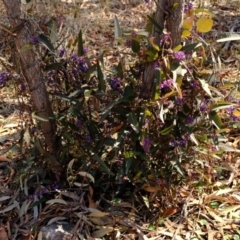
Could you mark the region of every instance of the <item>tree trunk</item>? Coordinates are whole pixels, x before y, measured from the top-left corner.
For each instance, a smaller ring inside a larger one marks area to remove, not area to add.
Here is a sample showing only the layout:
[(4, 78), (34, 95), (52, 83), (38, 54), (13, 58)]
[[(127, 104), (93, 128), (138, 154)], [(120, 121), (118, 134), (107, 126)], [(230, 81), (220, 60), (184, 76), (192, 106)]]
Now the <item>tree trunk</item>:
[(179, 1), (173, 0), (168, 0), (168, 2), (169, 6), (173, 6), (175, 4), (176, 6), (171, 9), (169, 14), (166, 20), (166, 27), (168, 32), (170, 32), (170, 36), (172, 41), (172, 49), (181, 43), (182, 23), (183, 21), (183, 4), (184, 0), (177, 0)]
[[(29, 44), (30, 37), (32, 36), (31, 23), (21, 18), (20, 1), (16, 0), (3, 0), (11, 26), (12, 32), (17, 35), (14, 38), (16, 49), (19, 55), (20, 59), (21, 72), (26, 80), (27, 81), (34, 107), (38, 115), (46, 119), (53, 115), (53, 113), (44, 81), (44, 77), (41, 68), (40, 63), (36, 54), (33, 49), (26, 50), (22, 51), (21, 50), (24, 45)], [(49, 152), (54, 153), (58, 150), (56, 147), (57, 142), (56, 139), (56, 126), (55, 121), (51, 120), (46, 121), (42, 121), (42, 129), (45, 140), (46, 147)]]
[[(170, 35), (172, 42), (172, 49), (176, 46), (181, 43), (181, 35), (182, 29), (181, 31), (183, 12), (183, 4), (184, 0), (158, 0), (157, 8), (155, 16), (155, 20), (162, 29), (166, 28)], [(154, 71), (155, 73), (154, 66), (154, 62), (149, 62), (145, 67), (145, 69), (143, 75), (143, 80), (141, 93), (141, 97), (145, 99), (149, 99), (151, 96), (151, 92), (154, 79)], [(152, 36), (154, 37), (154, 40), (156, 44), (160, 44), (160, 42), (161, 34), (155, 29), (157, 28), (153, 28)], [(176, 6), (174, 7), (171, 6)]]

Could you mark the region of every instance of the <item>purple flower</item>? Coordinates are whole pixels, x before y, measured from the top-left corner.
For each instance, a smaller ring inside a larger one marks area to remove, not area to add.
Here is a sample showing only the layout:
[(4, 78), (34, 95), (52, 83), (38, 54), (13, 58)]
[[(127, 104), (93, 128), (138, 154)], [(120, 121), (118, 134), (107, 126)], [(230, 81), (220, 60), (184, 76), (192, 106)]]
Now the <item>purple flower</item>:
[(88, 134), (85, 138), (86, 142), (90, 143), (91, 142), (92, 142), (91, 136), (89, 135)]
[(176, 101), (176, 104), (181, 105), (184, 103), (185, 103), (186, 99), (184, 97), (182, 98), (177, 97), (175, 101)]
[(151, 142), (149, 138), (145, 138), (142, 143), (143, 148), (145, 152), (149, 152), (151, 146)]
[(171, 87), (173, 84), (173, 79), (169, 79), (164, 81), (160, 84), (160, 88), (162, 89), (167, 87)]
[(4, 72), (0, 73), (0, 85), (4, 85), (6, 82), (8, 77), (8, 73), (7, 72)]
[(193, 81), (193, 83), (192, 81), (190, 85), (195, 88), (198, 87), (199, 87), (199, 82), (195, 81)]
[(136, 38), (137, 36), (137, 34), (134, 30), (131, 34), (132, 38)]
[(208, 108), (206, 104), (202, 103), (199, 108), (201, 112), (205, 112)]
[(63, 57), (66, 51), (65, 49), (61, 49), (59, 52), (59, 57)]
[(186, 144), (187, 140), (184, 138), (177, 140), (176, 139), (170, 142), (170, 145), (174, 147), (183, 146)]
[(125, 46), (129, 48), (132, 46), (132, 40), (128, 39), (127, 39), (125, 43)]
[(51, 185), (51, 189), (54, 190), (59, 189), (59, 184), (55, 183)]
[(74, 63), (76, 64), (76, 68), (73, 69), (73, 73), (75, 74), (79, 73), (83, 73), (87, 72), (89, 68), (85, 59), (81, 57), (80, 58), (77, 54), (73, 54), (71, 58)]
[(83, 49), (83, 53), (86, 54), (88, 53), (88, 49), (84, 47)]
[(118, 89), (121, 85), (121, 79), (118, 77), (113, 78), (115, 79), (110, 80), (110, 85), (113, 90), (114, 90)]
[(185, 4), (184, 9), (184, 13), (185, 13), (192, 9), (193, 8), (193, 4), (189, 2), (190, 3)]
[(186, 57), (184, 52), (183, 51), (179, 51), (177, 52), (173, 52), (173, 54), (174, 58), (178, 61), (184, 60)]
[(39, 36), (31, 36), (30, 39), (30, 43), (35, 45), (36, 44), (40, 43), (39, 42)]
[(194, 117), (190, 116), (186, 119), (186, 124), (192, 124), (194, 121)]
[(145, 0), (145, 3), (148, 3), (146, 4), (150, 3), (151, 0)]
[(159, 68), (159, 64), (156, 60), (153, 64), (154, 68), (154, 70), (158, 69)]
[(82, 125), (82, 121), (78, 119), (77, 118), (76, 125), (77, 127), (81, 127)]

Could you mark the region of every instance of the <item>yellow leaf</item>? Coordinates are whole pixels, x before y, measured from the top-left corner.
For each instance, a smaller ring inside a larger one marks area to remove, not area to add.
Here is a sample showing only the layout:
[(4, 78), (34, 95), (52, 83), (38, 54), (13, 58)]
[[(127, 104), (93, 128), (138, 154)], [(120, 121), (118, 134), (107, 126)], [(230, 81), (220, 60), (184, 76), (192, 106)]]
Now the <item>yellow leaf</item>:
[(188, 18), (183, 21), (183, 26), (182, 26), (184, 30), (188, 30), (191, 31), (193, 27), (193, 18), (191, 17)]
[(212, 28), (213, 24), (213, 20), (210, 18), (203, 17), (199, 19), (196, 24), (197, 26), (197, 31), (200, 32), (204, 33), (209, 32)]
[(240, 111), (236, 110), (234, 110), (233, 113), (234, 116), (240, 117)]
[(183, 30), (181, 37), (184, 38), (189, 37), (191, 34), (192, 33), (188, 30)]

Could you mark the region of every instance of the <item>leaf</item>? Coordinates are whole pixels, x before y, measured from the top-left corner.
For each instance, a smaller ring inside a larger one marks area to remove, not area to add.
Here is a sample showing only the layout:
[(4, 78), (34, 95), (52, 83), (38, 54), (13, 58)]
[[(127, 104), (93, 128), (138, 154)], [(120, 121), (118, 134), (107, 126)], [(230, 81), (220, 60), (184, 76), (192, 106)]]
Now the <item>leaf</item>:
[(108, 234), (114, 230), (114, 228), (112, 227), (103, 227), (99, 229), (100, 230), (95, 231), (92, 233), (92, 237), (96, 238), (100, 238), (106, 235), (107, 234)]
[(31, 44), (27, 44), (23, 45), (20, 49), (21, 53), (22, 52), (33, 49), (33, 45)]
[(110, 175), (114, 176), (114, 172), (113, 174), (105, 162), (96, 154), (92, 154), (93, 158), (99, 162), (101, 166), (102, 166), (106, 173), (110, 174)]
[(209, 88), (209, 84), (205, 82), (207, 81), (200, 79), (198, 79), (204, 91), (211, 97), (212, 97), (212, 96), (211, 92)]
[(19, 208), (19, 203), (17, 201), (13, 201), (15, 202), (11, 205), (0, 211), (0, 214), (11, 211), (11, 210), (15, 208)]
[(162, 34), (163, 32), (163, 30), (160, 26), (151, 16), (147, 15), (147, 16), (150, 21), (158, 31), (158, 33)]
[(51, 42), (47, 36), (43, 34), (40, 34), (39, 37), (39, 42), (43, 44), (44, 46), (48, 48), (49, 51), (54, 52), (55, 50)]
[(201, 44), (203, 43), (191, 43), (193, 44), (188, 44), (182, 47), (181, 51), (190, 51), (195, 49), (203, 45)]
[(134, 113), (133, 112), (128, 115), (128, 119), (133, 130), (137, 133), (139, 133), (139, 128), (138, 124), (137, 119)]
[(197, 29), (195, 29), (199, 32), (204, 33), (209, 32), (212, 28), (213, 24), (213, 20), (210, 18), (203, 17), (199, 19), (198, 19), (196, 23)]
[(210, 15), (212, 17), (216, 17), (216, 15), (208, 10), (206, 9), (200, 8), (196, 8), (195, 11), (195, 13), (198, 13), (196, 14), (200, 13), (204, 13)]
[(240, 40), (240, 35), (235, 35), (225, 38), (218, 39), (217, 42), (224, 42), (233, 41)]
[(122, 37), (122, 33), (119, 23), (117, 16), (115, 14), (114, 21), (114, 26), (115, 40), (123, 38)]
[(181, 36), (183, 38), (185, 38), (191, 36), (191, 32), (188, 30), (183, 30)]
[(163, 135), (168, 135), (174, 127), (174, 125), (172, 125), (166, 128), (159, 132)]
[(103, 73), (100, 66), (99, 62), (97, 63), (97, 67), (98, 83), (98, 91), (101, 92), (105, 92), (106, 88), (106, 86)]
[(83, 46), (82, 31), (81, 29), (78, 34), (78, 39), (77, 37), (78, 45), (78, 56), (83, 56), (84, 55)]
[(58, 39), (57, 34), (57, 21), (53, 18), (52, 17), (51, 22), (50, 31), (51, 29), (50, 39), (52, 43), (56, 43)]
[(47, 122), (49, 121), (49, 119), (39, 116), (34, 112), (32, 114), (32, 118), (42, 121)]
[(111, 215), (107, 212), (103, 212), (99, 211), (97, 212), (93, 212), (89, 214), (89, 217), (95, 217), (99, 218), (100, 217), (108, 216)]
[(52, 199), (50, 200), (49, 200), (45, 203), (48, 204), (55, 204), (55, 203), (59, 204), (68, 205), (68, 204), (65, 200), (61, 199)]
[(169, 217), (173, 215), (178, 212), (179, 212), (179, 208), (174, 207), (170, 207), (170, 208), (164, 210), (162, 214), (163, 217)]
[(156, 192), (160, 191), (162, 189), (160, 187), (156, 187), (150, 186), (146, 184), (144, 184), (142, 188), (146, 191), (149, 192), (153, 193)]
[(155, 43), (154, 42), (154, 37), (149, 37), (149, 41), (151, 45), (155, 50), (159, 51), (160, 50), (159, 46)]
[(86, 172), (81, 171), (76, 174), (83, 176), (84, 177), (90, 178), (89, 179), (94, 183), (95, 182), (94, 177), (90, 174)]
[(211, 111), (209, 114), (209, 118), (212, 122), (213, 120), (214, 125), (219, 129), (223, 127), (223, 124), (221, 119), (215, 111)]
[(221, 109), (225, 109), (233, 106), (236, 105), (230, 102), (220, 101), (218, 102), (210, 107), (210, 108), (212, 111), (216, 111)]
[(186, 18), (183, 22), (183, 26), (182, 26), (184, 30), (186, 30), (191, 31), (193, 27), (193, 21), (194, 21), (193, 17), (190, 17)]
[(134, 39), (133, 38), (131, 42), (132, 42), (131, 48), (132, 46), (132, 51), (136, 53), (139, 53), (140, 49), (140, 44), (138, 40)]

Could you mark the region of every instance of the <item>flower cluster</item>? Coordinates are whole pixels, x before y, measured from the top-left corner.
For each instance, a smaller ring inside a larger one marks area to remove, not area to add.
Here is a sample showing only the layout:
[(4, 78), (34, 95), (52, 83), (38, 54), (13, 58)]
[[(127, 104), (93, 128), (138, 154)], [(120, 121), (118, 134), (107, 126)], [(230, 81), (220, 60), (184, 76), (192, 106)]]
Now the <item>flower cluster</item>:
[(127, 39), (125, 43), (125, 46), (129, 48), (132, 46), (132, 40), (131, 39)]
[(179, 52), (174, 52), (173, 54), (174, 58), (178, 61), (181, 61), (185, 59), (186, 57), (185, 53), (182, 51), (177, 51)]
[(110, 85), (113, 90), (114, 90), (118, 89), (121, 85), (121, 79), (118, 77), (116, 77), (110, 80)]
[(85, 59), (81, 57), (80, 58), (77, 54), (73, 54), (71, 58), (74, 63), (75, 63), (76, 67), (76, 68), (73, 69), (73, 73), (77, 74), (78, 73), (85, 73), (87, 72), (89, 68), (87, 63)]
[(170, 142), (170, 145), (174, 147), (182, 146), (186, 145), (187, 140), (184, 138), (177, 140), (176, 139)]
[(59, 52), (59, 57), (63, 57), (66, 51), (65, 49), (61, 49)]
[(173, 84), (173, 79), (169, 79), (164, 81), (160, 84), (160, 88), (162, 89), (167, 87), (171, 87)]
[(7, 72), (4, 72), (0, 73), (0, 85), (4, 85), (6, 82), (8, 77), (8, 73)]
[(187, 118), (186, 118), (185, 122), (186, 120), (186, 124), (192, 124), (194, 121), (195, 120), (194, 117), (190, 116)]
[[(29, 199), (35, 201), (33, 200), (39, 199), (43, 197), (43, 193), (44, 194), (49, 192), (49, 189), (43, 186), (40, 186), (39, 188), (35, 190), (34, 194), (30, 195), (29, 194)], [(55, 183), (51, 185), (50, 188), (53, 192), (54, 191), (59, 188), (59, 185)]]

